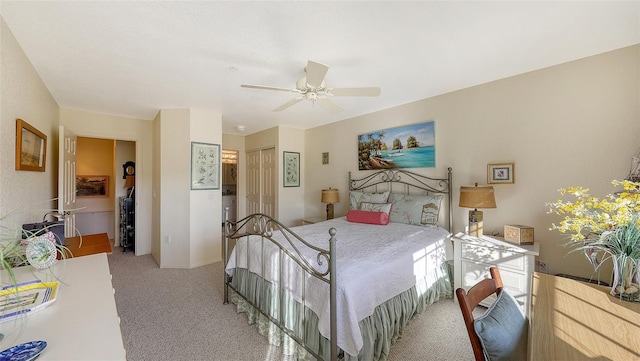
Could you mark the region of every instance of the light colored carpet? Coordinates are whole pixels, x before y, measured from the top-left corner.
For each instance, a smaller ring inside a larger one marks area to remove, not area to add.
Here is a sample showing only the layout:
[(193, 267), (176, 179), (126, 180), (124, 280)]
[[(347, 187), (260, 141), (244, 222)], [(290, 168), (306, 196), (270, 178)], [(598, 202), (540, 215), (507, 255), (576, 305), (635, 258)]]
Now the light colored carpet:
[[(112, 254), (108, 256), (124, 344), (129, 361), (223, 360), (228, 361), (264, 361), (287, 360), (281, 354), (281, 350), (268, 344), (266, 339), (258, 334), (254, 325), (248, 325), (246, 315), (236, 313), (234, 304), (223, 305), (223, 279), (221, 262), (193, 269), (160, 269), (150, 255), (137, 257), (131, 252), (123, 253), (121, 248), (115, 248)], [(442, 300), (428, 308), (425, 312), (411, 322), (400, 341), (393, 345), (388, 361), (435, 360), (474, 360), (471, 348), (458, 305), (452, 300)]]

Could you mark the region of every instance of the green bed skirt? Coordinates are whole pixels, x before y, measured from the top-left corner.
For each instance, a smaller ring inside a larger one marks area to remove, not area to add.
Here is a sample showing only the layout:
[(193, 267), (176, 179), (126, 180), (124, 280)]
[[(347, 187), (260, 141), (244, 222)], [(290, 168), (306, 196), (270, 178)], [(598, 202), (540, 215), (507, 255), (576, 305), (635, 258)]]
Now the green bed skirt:
[[(391, 346), (402, 337), (403, 331), (412, 319), (424, 311), (427, 306), (443, 298), (451, 298), (453, 294), (452, 275), (452, 267), (448, 262), (442, 265), (442, 276), (420, 296), (415, 286), (376, 307), (373, 314), (359, 322), (364, 344), (358, 355), (343, 354), (345, 361), (383, 361), (387, 359)], [(279, 311), (281, 304), (284, 310), (281, 322), (287, 330), (305, 343), (306, 347), (319, 355), (324, 360), (330, 360), (330, 341), (320, 334), (317, 327), (318, 319), (315, 313), (306, 307), (302, 308), (300, 303), (296, 302), (285, 294), (281, 303), (278, 299), (279, 293), (275, 284), (262, 280), (259, 276), (244, 269), (236, 269), (232, 282), (232, 287), (274, 319), (280, 320)], [(283, 331), (267, 317), (261, 313), (239, 295), (232, 293), (231, 300), (237, 307), (237, 312), (246, 312), (250, 324), (256, 323), (260, 334), (267, 337), (270, 344), (282, 347), (284, 355), (290, 355), (297, 360), (316, 360), (314, 356)]]

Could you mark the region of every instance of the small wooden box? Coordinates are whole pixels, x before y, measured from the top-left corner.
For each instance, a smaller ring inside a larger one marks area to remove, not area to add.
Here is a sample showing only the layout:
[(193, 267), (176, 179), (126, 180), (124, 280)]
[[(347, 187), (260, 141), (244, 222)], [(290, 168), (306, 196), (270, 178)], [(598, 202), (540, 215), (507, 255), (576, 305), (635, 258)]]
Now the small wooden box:
[(504, 237), (505, 241), (516, 244), (521, 245), (530, 245), (534, 243), (534, 228), (529, 226), (521, 225), (504, 225)]

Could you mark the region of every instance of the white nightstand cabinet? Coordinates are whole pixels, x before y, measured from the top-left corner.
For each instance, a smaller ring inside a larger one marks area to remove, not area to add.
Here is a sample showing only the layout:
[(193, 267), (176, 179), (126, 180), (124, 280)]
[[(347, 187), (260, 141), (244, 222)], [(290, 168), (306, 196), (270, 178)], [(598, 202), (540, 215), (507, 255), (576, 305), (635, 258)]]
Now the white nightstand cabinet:
[[(504, 287), (513, 295), (521, 306), (524, 313), (528, 316), (530, 310), (532, 273), (535, 269), (535, 256), (539, 256), (539, 243), (534, 243), (533, 245), (521, 246), (506, 242), (502, 238), (485, 236), (479, 238), (459, 233), (452, 237), (454, 244), (454, 285), (455, 289), (462, 287), (467, 290), (481, 280), (485, 278), (490, 278), (489, 271), (490, 266), (497, 266), (500, 272)], [(490, 306), (496, 298), (493, 296), (480, 303), (484, 306)]]

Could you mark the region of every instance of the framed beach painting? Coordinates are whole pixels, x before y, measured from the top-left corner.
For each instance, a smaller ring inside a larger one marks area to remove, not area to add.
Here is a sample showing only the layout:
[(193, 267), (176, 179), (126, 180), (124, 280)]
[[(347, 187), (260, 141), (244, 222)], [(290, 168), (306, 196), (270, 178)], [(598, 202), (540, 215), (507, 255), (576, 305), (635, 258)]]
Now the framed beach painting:
[(45, 172), (46, 160), (47, 136), (23, 120), (21, 119), (16, 119), (16, 152), (15, 156), (16, 166), (16, 170), (38, 171)]
[(220, 177), (221, 159), (220, 144), (214, 144), (195, 142), (191, 142), (191, 190), (203, 190), (220, 189)]
[(300, 187), (300, 153), (296, 152), (289, 152), (285, 151), (283, 154), (283, 187)]
[(358, 135), (358, 170), (364, 170), (398, 168), (420, 168), (435, 167), (435, 121), (430, 121), (422, 123), (403, 126), (370, 132)]

